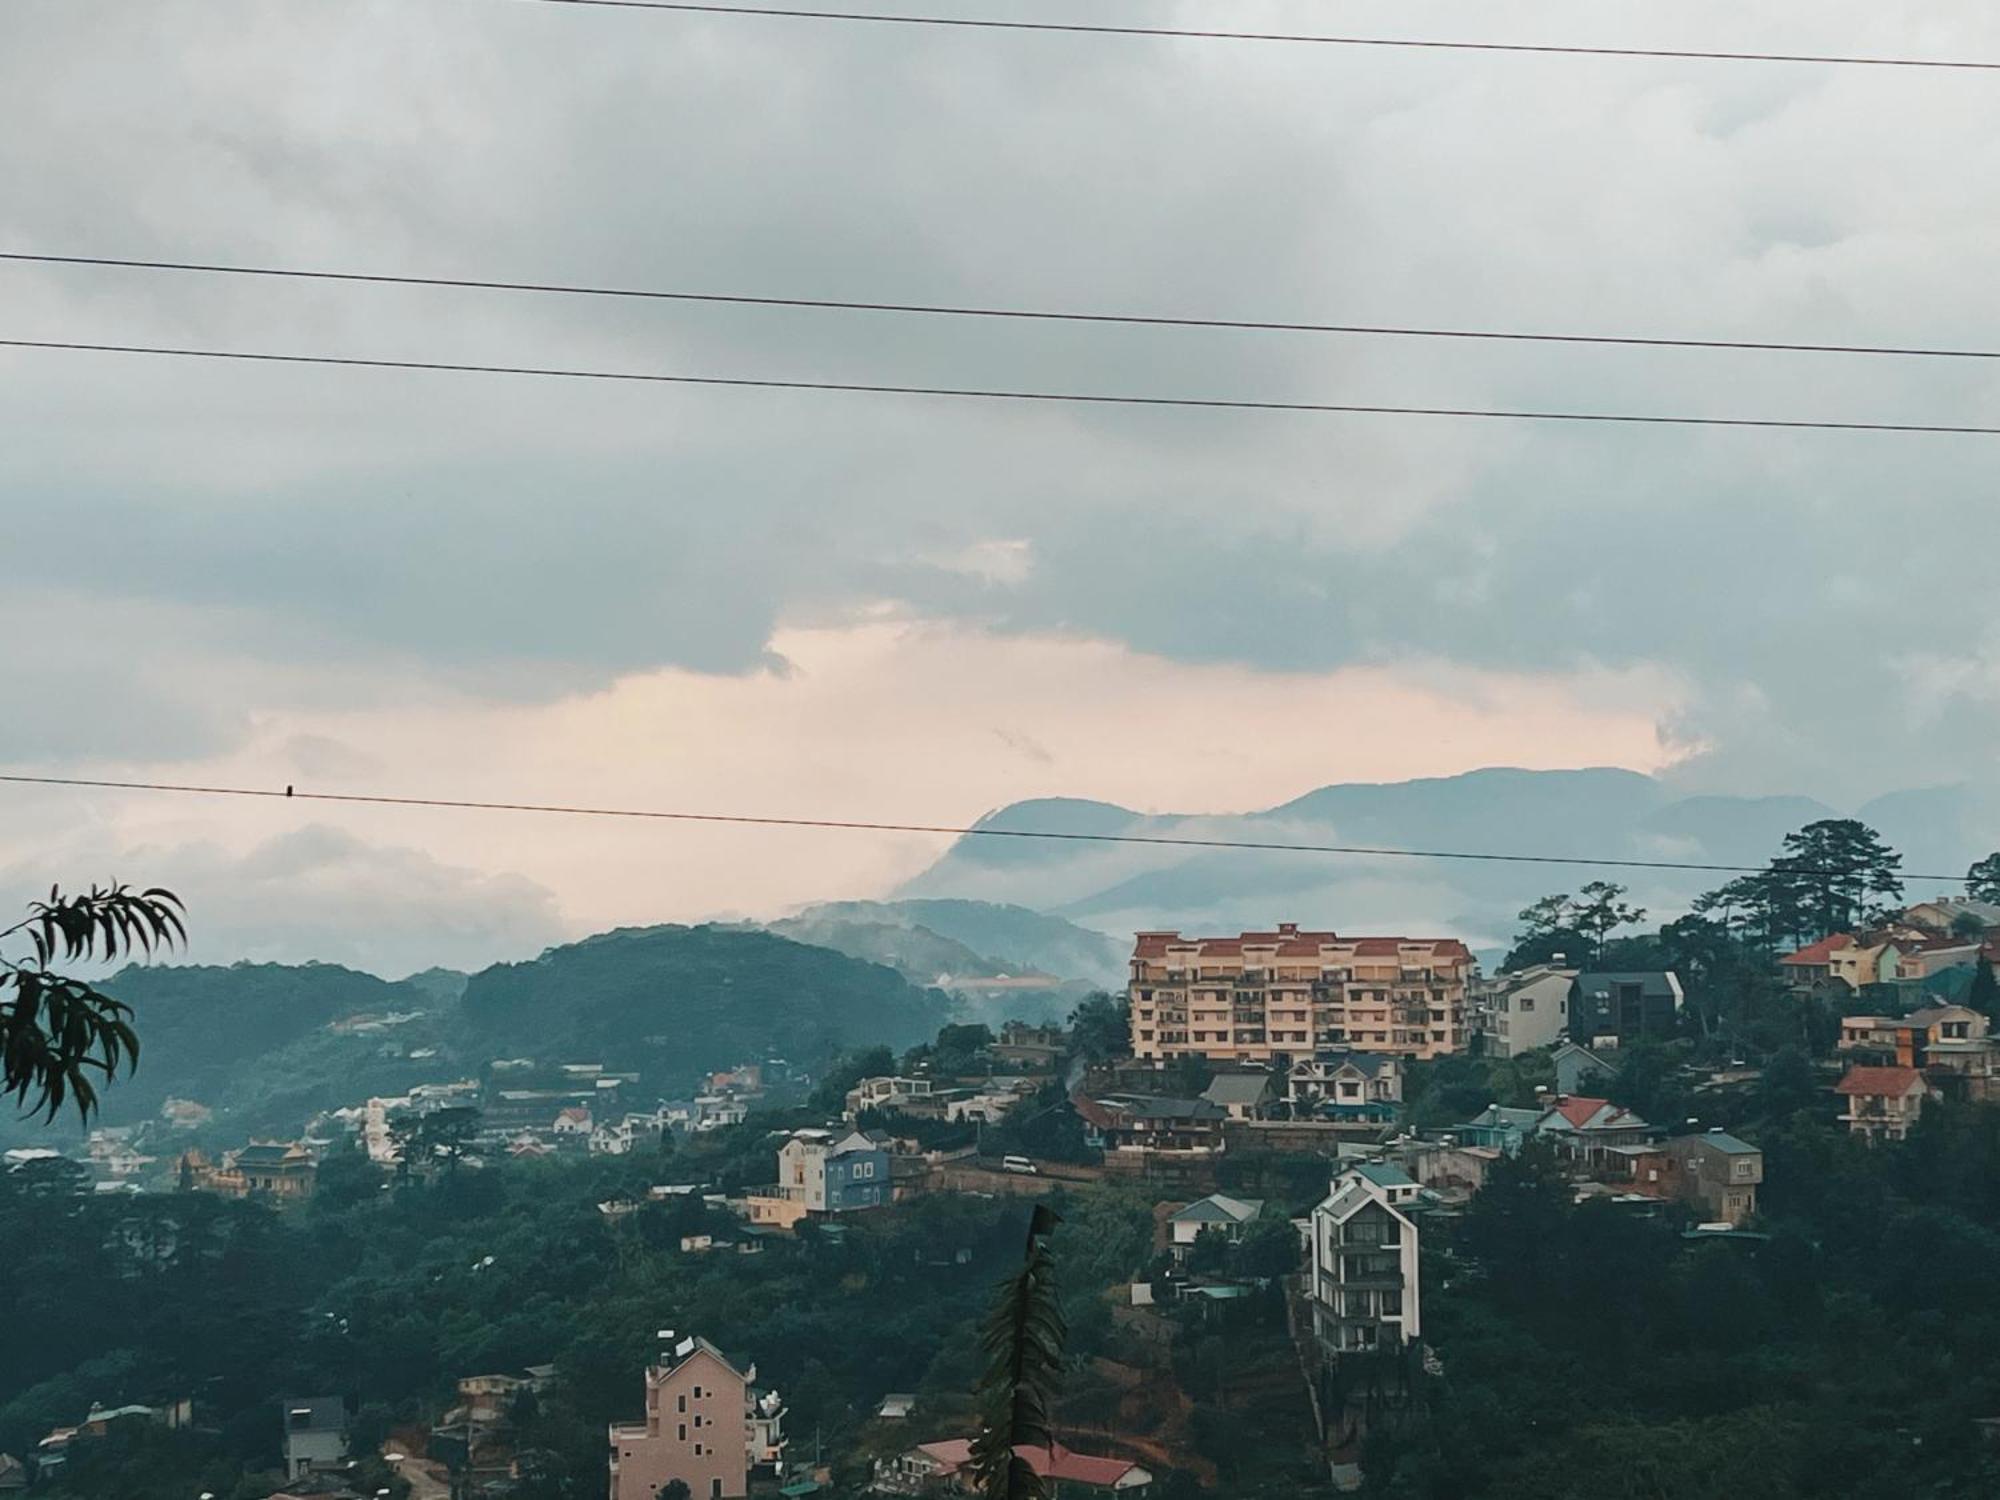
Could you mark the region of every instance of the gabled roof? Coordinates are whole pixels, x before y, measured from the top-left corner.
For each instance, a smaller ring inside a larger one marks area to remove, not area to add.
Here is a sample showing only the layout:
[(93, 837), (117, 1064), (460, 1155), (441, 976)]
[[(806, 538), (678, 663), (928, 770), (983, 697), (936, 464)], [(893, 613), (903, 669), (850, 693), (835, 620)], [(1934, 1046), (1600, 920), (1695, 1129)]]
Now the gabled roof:
[(1415, 1187), (1419, 1184), (1402, 1169), (1390, 1163), (1382, 1162), (1367, 1162), (1359, 1165), (1352, 1170), (1381, 1188)]
[(1702, 1134), (1679, 1138), (1691, 1144), (1697, 1144), (1726, 1155), (1748, 1155), (1761, 1154), (1760, 1149), (1724, 1131), (1711, 1131)]
[(1575, 984), (1582, 994), (1592, 996), (1610, 994), (1612, 986), (1618, 984), (1638, 984), (1646, 996), (1670, 996), (1678, 1003), (1684, 994), (1677, 975), (1669, 971), (1594, 971), (1580, 973)]
[(1949, 1019), (1979, 1016), (1979, 1012), (1969, 1007), (1960, 1005), (1943, 1005), (1927, 1007), (1913, 1011), (1903, 1018), (1903, 1024), (1919, 1026), (1927, 1028)]
[(1811, 943), (1780, 959), (1781, 964), (1799, 966), (1822, 966), (1828, 964), (1832, 953), (1855, 946), (1856, 940), (1851, 934), (1835, 933)]
[(1551, 1062), (1573, 1055), (1579, 1055), (1608, 1076), (1618, 1073), (1618, 1068), (1613, 1062), (1594, 1050), (1566, 1037), (1551, 1053)]
[(329, 1431), (340, 1431), (345, 1429), (347, 1417), (344, 1401), (339, 1396), (307, 1396), (281, 1399), (280, 1406), (288, 1430)]
[(1173, 931), (1138, 932), (1133, 956), (1141, 961), (1161, 962), (1172, 949), (1193, 958), (1241, 958), (1247, 949), (1284, 958), (1319, 959), (1324, 950), (1332, 960), (1342, 957), (1428, 957), (1470, 962), (1472, 954), (1463, 942), (1454, 938), (1370, 937), (1344, 938), (1331, 931), (1302, 931), (1291, 926), (1279, 931), (1245, 932), (1233, 937), (1184, 937)]
[(254, 1142), (236, 1150), (233, 1157), (236, 1167), (255, 1166), (262, 1167), (305, 1164), (310, 1161), (309, 1153), (297, 1143)]
[(697, 1335), (681, 1337), (663, 1356), (657, 1368), (659, 1376), (663, 1378), (677, 1370), (690, 1361), (704, 1355), (723, 1366), (730, 1374), (748, 1384), (754, 1377), (754, 1367), (738, 1365), (710, 1341)]
[(1272, 1092), (1271, 1078), (1266, 1072), (1248, 1073), (1231, 1072), (1215, 1075), (1201, 1096), (1209, 1102), (1226, 1107), (1230, 1105), (1252, 1106), (1268, 1098)]
[(1846, 1096), (1903, 1097), (1926, 1088), (1921, 1074), (1916, 1069), (1907, 1067), (1857, 1065), (1850, 1068), (1836, 1086), (1836, 1092)]
[(1558, 1100), (1538, 1121), (1537, 1131), (1575, 1131), (1649, 1128), (1644, 1120), (1632, 1112), (1605, 1099), (1582, 1096), (1568, 1096)]
[[(1057, 1442), (1045, 1448), (1028, 1444), (1016, 1445), (1014, 1451), (1038, 1476), (1059, 1482), (1111, 1489), (1145, 1471), (1138, 1465), (1126, 1460), (1077, 1453)], [(919, 1450), (937, 1461), (945, 1475), (955, 1473), (970, 1461), (972, 1443), (967, 1439), (951, 1439), (919, 1445)]]
[(1264, 1200), (1242, 1200), (1217, 1193), (1190, 1204), (1169, 1216), (1172, 1222), (1213, 1223), (1241, 1223), (1255, 1218), (1262, 1210)]
[(1460, 1128), (1511, 1128), (1525, 1130), (1532, 1128), (1542, 1117), (1543, 1111), (1530, 1108), (1515, 1108), (1491, 1104), (1477, 1116)]
[(1149, 1095), (1119, 1094), (1104, 1096), (1094, 1102), (1101, 1108), (1115, 1115), (1121, 1114), (1130, 1119), (1215, 1121), (1225, 1118), (1225, 1111), (1218, 1105), (1205, 1099), (1191, 1099)]
[(1393, 1054), (1334, 1050), (1318, 1052), (1310, 1059), (1301, 1059), (1293, 1064), (1292, 1073), (1309, 1077), (1315, 1070), (1328, 1069), (1338, 1070), (1350, 1068), (1368, 1078), (1373, 1078), (1386, 1069), (1400, 1062)]

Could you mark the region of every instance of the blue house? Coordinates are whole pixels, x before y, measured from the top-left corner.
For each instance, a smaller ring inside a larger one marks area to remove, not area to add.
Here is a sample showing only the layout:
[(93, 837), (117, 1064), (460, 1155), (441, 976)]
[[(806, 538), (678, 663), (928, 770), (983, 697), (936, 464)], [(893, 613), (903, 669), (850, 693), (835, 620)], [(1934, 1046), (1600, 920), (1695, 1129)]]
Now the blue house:
[(1500, 1150), (1509, 1155), (1518, 1154), (1523, 1144), (1535, 1134), (1537, 1125), (1546, 1111), (1541, 1109), (1505, 1107), (1491, 1104), (1472, 1120), (1452, 1128), (1463, 1144)]
[(779, 1152), (779, 1187), (782, 1197), (803, 1202), (809, 1214), (834, 1214), (888, 1205), (893, 1197), (888, 1137), (879, 1133), (853, 1130), (842, 1133), (825, 1130), (796, 1131)]

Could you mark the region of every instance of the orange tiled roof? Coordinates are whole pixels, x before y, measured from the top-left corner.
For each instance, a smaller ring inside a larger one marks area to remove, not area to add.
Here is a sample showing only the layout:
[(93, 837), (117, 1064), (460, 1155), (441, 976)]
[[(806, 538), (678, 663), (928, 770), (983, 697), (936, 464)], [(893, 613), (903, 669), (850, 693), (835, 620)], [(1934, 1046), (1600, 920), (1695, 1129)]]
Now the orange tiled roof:
[(1910, 1093), (1913, 1087), (1922, 1085), (1922, 1076), (1916, 1069), (1907, 1067), (1858, 1065), (1850, 1068), (1836, 1087), (1836, 1092), (1847, 1096), (1899, 1097)]
[(1781, 959), (1781, 964), (1804, 966), (1816, 966), (1828, 963), (1833, 952), (1853, 947), (1856, 941), (1852, 935), (1844, 933), (1835, 933), (1805, 946)]
[(1134, 957), (1144, 961), (1159, 961), (1167, 956), (1169, 949), (1192, 949), (1194, 958), (1238, 958), (1248, 949), (1272, 949), (1279, 958), (1319, 958), (1325, 948), (1352, 950), (1354, 957), (1400, 957), (1406, 947), (1424, 950), (1431, 957), (1470, 962), (1472, 952), (1457, 938), (1413, 938), (1394, 936), (1342, 937), (1332, 931), (1247, 931), (1236, 936), (1184, 937), (1177, 932), (1151, 931), (1136, 934)]

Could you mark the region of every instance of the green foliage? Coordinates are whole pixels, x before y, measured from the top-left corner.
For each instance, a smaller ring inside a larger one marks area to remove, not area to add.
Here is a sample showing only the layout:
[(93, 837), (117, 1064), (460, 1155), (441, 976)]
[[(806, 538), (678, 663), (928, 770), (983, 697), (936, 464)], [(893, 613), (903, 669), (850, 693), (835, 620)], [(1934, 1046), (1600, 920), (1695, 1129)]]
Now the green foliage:
[(1129, 999), (1126, 995), (1095, 994), (1082, 1001), (1068, 1018), (1072, 1035), (1071, 1046), (1074, 1055), (1091, 1062), (1130, 1054)]
[(68, 1102), (86, 1122), (98, 1105), (98, 1083), (137, 1066), (140, 1042), (130, 1022), (132, 1008), (93, 985), (50, 968), (53, 961), (114, 962), (123, 954), (150, 957), (185, 942), (182, 902), (171, 892), (157, 888), (138, 891), (117, 884), (66, 897), (52, 887), (47, 901), (31, 902), (27, 918), (0, 932), (0, 940), (25, 937), (30, 955), (19, 960), (0, 955), (0, 1099), (12, 1098), (28, 1113), (52, 1122)]
[(1626, 886), (1595, 880), (1584, 885), (1576, 895), (1558, 893), (1543, 897), (1518, 913), (1522, 928), (1504, 966), (1511, 969), (1547, 962), (1560, 953), (1573, 965), (1580, 967), (1588, 960), (1603, 965), (1612, 932), (1643, 920), (1646, 911), (1625, 902)]
[(1865, 926), (1881, 917), (1901, 894), (1900, 855), (1888, 847), (1874, 830), (1852, 818), (1819, 820), (1785, 836), (1780, 853), (1763, 872), (1739, 877), (1696, 901), (1695, 912), (1720, 923), (1732, 933), (1767, 950)]
[(2000, 852), (1994, 852), (1975, 862), (1969, 867), (1966, 877), (1966, 893), (1972, 899), (2000, 904)]
[(390, 1129), (397, 1152), (399, 1177), (441, 1169), (448, 1175), (455, 1174), (464, 1158), (470, 1153), (481, 1123), (481, 1111), (469, 1106), (457, 1106), (400, 1116)]
[(809, 1108), (824, 1116), (837, 1116), (843, 1111), (847, 1094), (865, 1078), (895, 1075), (897, 1068), (896, 1058), (888, 1046), (877, 1046), (841, 1055), (832, 1062), (813, 1089), (808, 1101)]
[(1054, 1211), (1038, 1204), (1031, 1215), (1023, 1266), (999, 1286), (979, 1340), (988, 1364), (977, 1395), (982, 1424), (972, 1444), (971, 1466), (982, 1500), (1039, 1500), (1046, 1492), (1041, 1478), (1015, 1450), (1019, 1446), (1046, 1447), (1054, 1441), (1052, 1406), (1061, 1377), (1067, 1328), (1048, 1239), (1058, 1223)]
[(1413, 1411), (1369, 1446), (1369, 1492), (1415, 1500), (1506, 1500), (1529, 1495), (1695, 1500), (1726, 1492), (1781, 1497), (1987, 1496), (2000, 1480), (2000, 1465), (1971, 1422), (2000, 1408), (2000, 1294), (1986, 1270), (2000, 1253), (2000, 1107), (1936, 1103), (1909, 1141), (1868, 1148), (1820, 1118), (1802, 1050), (1774, 1056), (1756, 1100), (1764, 1122), (1744, 1127), (1767, 1153), (1760, 1241), (1683, 1240), (1676, 1215), (1637, 1217), (1602, 1201), (1575, 1206), (1552, 1161), (1531, 1150), (1495, 1167), (1455, 1233), (1441, 1223), (1425, 1238), (1426, 1336), (1442, 1363), (1443, 1378), (1426, 1380)]
[(1978, 961), (1974, 978), (1965, 1003), (1996, 1022), (2000, 1022), (2000, 979), (1997, 979), (1991, 961), (1982, 955)]
[(618, 1057), (655, 1087), (668, 1087), (747, 1059), (781, 1056), (814, 1067), (864, 1039), (903, 1048), (934, 1035), (947, 1007), (943, 995), (916, 988), (891, 969), (764, 933), (711, 926), (618, 930), (548, 951), (530, 963), (496, 965), (471, 978), (461, 1002), (464, 1018), (490, 1056)]
[(1095, 1161), (1097, 1154), (1086, 1144), (1084, 1123), (1072, 1106), (1061, 1081), (1051, 1080), (1036, 1093), (1021, 1100), (997, 1124), (985, 1130), (984, 1139), (988, 1154), (1018, 1154), (1041, 1160), (1080, 1163)]

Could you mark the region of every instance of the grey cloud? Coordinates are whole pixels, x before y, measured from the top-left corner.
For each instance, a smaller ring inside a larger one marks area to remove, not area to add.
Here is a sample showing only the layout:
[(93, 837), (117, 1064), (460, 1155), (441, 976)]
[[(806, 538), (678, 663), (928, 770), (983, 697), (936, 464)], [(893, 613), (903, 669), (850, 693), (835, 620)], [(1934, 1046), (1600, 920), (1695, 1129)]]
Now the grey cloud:
[[(339, 664), (500, 697), (551, 697), (660, 663), (736, 672), (764, 667), (773, 624), (890, 598), (1009, 630), (1086, 630), (1174, 657), (1304, 669), (1422, 654), (1515, 671), (1659, 662), (1692, 685), (1675, 731), (1712, 746), (1686, 780), (1855, 798), (1891, 783), (1991, 774), (2000, 708), (1975, 671), (1918, 692), (1909, 666), (1982, 636), (2000, 527), (1983, 440), (1511, 428), (1427, 420), (989, 408), (954, 404), (14, 356), (1, 361), (0, 517), (46, 583), (79, 601), (68, 635), (105, 690), (71, 696), (29, 652), (0, 656), (0, 691), (65, 711), (0, 729), (0, 754), (204, 753), (240, 734), (251, 697)], [(1966, 184), (2000, 172), (2000, 143), (1972, 86), (1836, 73), (988, 39), (559, 12), (159, 3), (116, 32), (52, 5), (12, 17), (0, 85), (61, 129), (0, 140), (5, 245), (819, 295), (1597, 330), (2000, 343), (1979, 325), (2000, 215)], [(2000, 386), (1966, 366), (1180, 334), (2, 270), (29, 336), (132, 338), (575, 365), (1425, 404), (1991, 420)], [(1749, 41), (1869, 36), (1884, 18), (1859, 3), (1742, 9), (1710, 3), (1670, 19)], [(1426, 14), (1438, 30), (1603, 33), (1602, 7), (1448, 4)], [(923, 560), (1003, 538), (1029, 542), (1035, 566), (1005, 590), (979, 586)], [(105, 641), (105, 608), (153, 620), (152, 650), (194, 664), (178, 677), (138, 671)], [(2000, 21), (1933, 6), (1933, 50), (1994, 51)], [(1315, 7), (1274, 6), (1274, 18), (1324, 24)]]
[(518, 876), (493, 876), (445, 864), (418, 850), (370, 844), (338, 829), (314, 825), (281, 835), (239, 855), (209, 844), (121, 848), (101, 835), (71, 838), (59, 854), (38, 854), (30, 864), (0, 869), (0, 892), (10, 893), (10, 908), (59, 877), (69, 886), (121, 877), (173, 889), (187, 903), (191, 961), (333, 961), (393, 977), (433, 965), (478, 967), (499, 957), (524, 958), (567, 936), (549, 890)]

